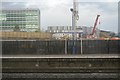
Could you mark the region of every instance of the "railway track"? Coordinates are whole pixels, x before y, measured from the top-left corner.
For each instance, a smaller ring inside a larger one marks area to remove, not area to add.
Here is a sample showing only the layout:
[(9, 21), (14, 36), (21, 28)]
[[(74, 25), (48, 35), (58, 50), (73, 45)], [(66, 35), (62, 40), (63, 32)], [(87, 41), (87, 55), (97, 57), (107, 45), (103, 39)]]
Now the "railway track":
[(120, 68), (26, 68), (22, 69), (18, 68), (14, 69), (16, 68), (6, 68), (8, 69), (3, 68), (3, 72), (6, 73), (17, 73), (15, 72), (19, 73), (23, 73), (21, 72), (28, 73), (52, 73), (50, 72), (55, 73), (119, 73), (120, 72)]
[(109, 79), (115, 80), (119, 80), (120, 74), (119, 76), (120, 73), (3, 73), (3, 78), (27, 78), (29, 80), (31, 78), (34, 80), (33, 78), (37, 78), (35, 80), (38, 78), (42, 78), (42, 79), (46, 78), (45, 79), (50, 78), (54, 79), (52, 78), (58, 78), (56, 79), (61, 78), (61, 79), (64, 78), (66, 80), (68, 78), (81, 78), (82, 79), (83, 77), (83, 80), (86, 79), (90, 80), (88, 79), (92, 78), (92, 80), (94, 80), (95, 77), (95, 80), (96, 80), (97, 77), (97, 80), (101, 79), (100, 80), (103, 78), (103, 80), (107, 80), (105, 79), (111, 80)]

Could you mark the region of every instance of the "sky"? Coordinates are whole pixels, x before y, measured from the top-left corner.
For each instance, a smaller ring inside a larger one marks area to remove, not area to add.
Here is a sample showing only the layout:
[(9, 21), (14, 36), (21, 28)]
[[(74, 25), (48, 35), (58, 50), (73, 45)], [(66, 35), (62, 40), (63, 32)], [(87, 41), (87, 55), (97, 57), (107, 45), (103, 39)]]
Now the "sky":
[[(71, 26), (72, 24), (72, 14), (70, 10), (70, 7), (71, 9), (73, 5), (73, 1), (71, 0), (25, 0), (21, 2), (21, 0), (3, 0), (2, 3), (2, 8), (34, 8), (39, 8), (41, 13), (41, 17), (40, 15), (41, 21), (41, 30), (46, 30), (48, 26)], [(84, 2), (80, 0), (77, 0), (79, 15), (79, 19), (77, 23), (78, 26), (89, 26), (87, 27), (93, 26), (97, 15), (99, 14), (100, 16), (100, 20), (99, 18), (100, 24), (96, 27), (102, 30), (112, 31), (116, 33), (118, 32), (118, 0), (106, 0), (106, 2), (103, 1), (105, 0), (94, 0), (88, 1), (90, 0), (84, 0)]]

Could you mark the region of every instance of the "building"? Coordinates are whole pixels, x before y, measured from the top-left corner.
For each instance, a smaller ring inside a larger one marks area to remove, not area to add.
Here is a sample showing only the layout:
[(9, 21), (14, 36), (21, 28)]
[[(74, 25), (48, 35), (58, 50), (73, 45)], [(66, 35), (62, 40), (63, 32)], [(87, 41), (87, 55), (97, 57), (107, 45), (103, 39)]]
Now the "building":
[(16, 26), (19, 27), (20, 31), (31, 32), (32, 30), (32, 32), (36, 31), (40, 31), (40, 10), (38, 9), (2, 9), (0, 12), (0, 23), (1, 21), (0, 25), (1, 29), (0, 27), (0, 31), (14, 31), (14, 30)]
[(118, 33), (118, 37), (120, 38), (120, 33)]
[(100, 37), (102, 37), (103, 39), (103, 37), (107, 38), (120, 37), (120, 33), (116, 33), (111, 31), (100, 30)]
[(119, 16), (120, 12), (120, 0), (118, 3), (118, 36), (120, 39), (120, 14)]
[[(73, 30), (72, 26), (49, 26), (47, 30), (47, 32), (56, 33), (60, 33), (71, 32), (71, 30)], [(83, 37), (88, 36), (86, 35), (91, 34), (91, 32), (93, 28), (93, 27), (79, 26), (77, 26), (76, 29), (77, 32), (81, 32), (81, 29), (83, 33)], [(96, 28), (95, 32), (95, 36), (99, 37), (100, 31), (100, 30)]]

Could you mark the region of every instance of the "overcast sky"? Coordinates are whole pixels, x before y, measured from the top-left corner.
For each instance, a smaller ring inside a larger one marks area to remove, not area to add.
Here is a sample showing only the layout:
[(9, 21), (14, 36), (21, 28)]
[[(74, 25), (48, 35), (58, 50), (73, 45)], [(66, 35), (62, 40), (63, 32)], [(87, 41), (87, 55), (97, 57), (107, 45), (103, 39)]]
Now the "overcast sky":
[[(71, 18), (72, 14), (70, 11), (70, 9), (72, 6), (72, 0), (24, 0), (24, 2), (20, 0), (12, 0), (12, 2), (9, 0), (2, 0), (5, 2), (2, 2), (2, 8), (39, 8), (41, 12), (41, 28), (42, 30), (46, 30), (48, 26), (68, 26), (72, 25), (71, 21), (73, 20)], [(100, 29), (110, 31), (118, 32), (118, 0), (106, 0), (106, 2), (102, 2), (105, 0), (94, 0), (90, 2), (90, 0), (88, 3), (88, 0), (84, 0), (84, 2), (83, 2), (80, 0), (78, 0), (79, 19), (79, 20), (77, 25), (84, 26), (89, 26), (87, 27), (93, 26), (95, 19), (98, 13), (100, 16), (101, 14), (100, 18), (100, 22), (101, 24), (97, 26)]]

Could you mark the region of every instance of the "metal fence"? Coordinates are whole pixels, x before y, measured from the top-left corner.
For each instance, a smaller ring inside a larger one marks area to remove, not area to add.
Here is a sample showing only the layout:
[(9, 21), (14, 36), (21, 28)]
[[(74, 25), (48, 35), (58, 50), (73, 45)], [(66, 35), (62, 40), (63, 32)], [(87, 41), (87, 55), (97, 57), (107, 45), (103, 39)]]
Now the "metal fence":
[[(3, 55), (6, 54), (32, 54), (36, 55), (37, 54), (46, 55), (57, 54), (61, 55), (59, 54), (65, 54), (65, 53), (69, 54), (73, 54), (73, 41), (71, 40), (66, 40), (68, 41), (62, 40), (43, 40), (41, 41), (2, 41), (2, 51)], [(83, 44), (82, 46), (83, 50), (83, 54), (119, 54), (120, 52), (120, 40), (83, 40)], [(75, 54), (81, 54), (81, 42), (82, 41), (79, 40), (75, 41)]]

